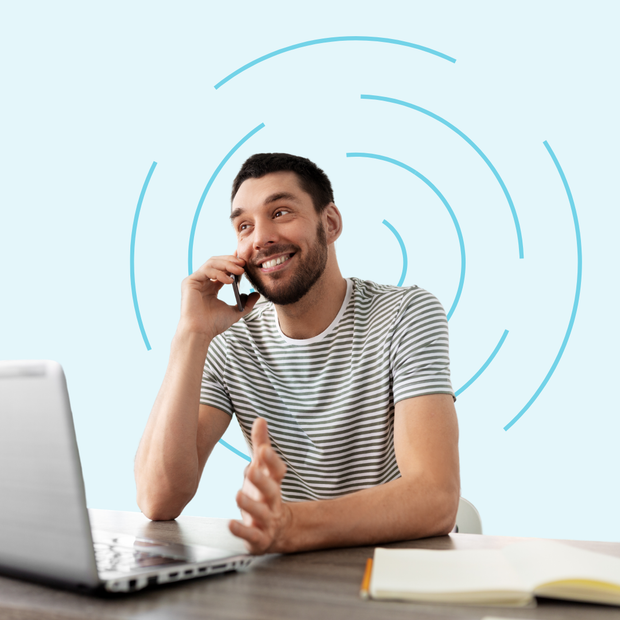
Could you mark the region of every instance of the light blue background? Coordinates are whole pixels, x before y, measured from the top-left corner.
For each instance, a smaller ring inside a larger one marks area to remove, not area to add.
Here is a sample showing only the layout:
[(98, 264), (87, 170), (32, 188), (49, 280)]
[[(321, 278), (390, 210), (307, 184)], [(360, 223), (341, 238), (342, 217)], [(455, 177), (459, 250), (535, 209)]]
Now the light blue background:
[[(132, 460), (166, 366), (170, 341), (178, 319), (181, 279), (186, 275), (189, 234), (196, 207), (210, 177), (230, 149), (256, 125), (265, 124), (226, 164), (208, 192), (196, 230), (194, 267), (213, 255), (232, 252), (236, 243), (228, 222), (229, 185), (241, 162), (254, 151), (287, 151), (311, 157), (330, 174), (346, 227), (337, 250), (344, 274), (396, 284), (402, 271), (402, 253), (384, 218), (400, 232), (409, 254), (405, 285), (418, 284), (434, 292), (448, 310), (454, 300), (460, 275), (459, 243), (451, 218), (435, 194), (411, 173), (381, 161), (346, 157), (347, 152), (374, 153), (400, 160), (429, 178), (445, 195), (461, 225), (468, 260), (463, 294), (450, 322), (453, 382), (457, 390), (478, 371), (508, 329), (509, 335), (491, 365), (456, 401), (461, 431), (462, 493), (480, 509), (486, 534), (617, 540), (619, 450), (617, 275), (619, 96), (617, 67), (619, 5), (614, 2), (315, 2), (311, 4), (242, 1), (216, 7), (213, 3), (26, 3), (0, 9), (1, 114), (0, 119), (0, 358), (52, 358), (64, 364), (70, 391), (90, 507), (136, 510)], [(237, 516), (234, 498), (246, 462), (218, 445), (186, 515)], [(556, 358), (569, 323), (577, 279), (577, 247), (569, 200), (543, 141), (548, 141), (563, 168), (575, 201), (583, 242), (583, 281), (576, 320), (563, 357), (544, 391), (510, 431), (505, 427), (536, 392)], [(456, 58), (456, 64), (411, 48), (371, 42), (339, 42), (297, 49), (255, 66), (216, 90), (214, 85), (234, 70), (266, 53), (307, 40), (348, 35), (387, 37), (426, 46)], [(497, 168), (513, 198), (523, 234), (524, 258), (519, 259), (515, 226), (502, 190), (487, 166), (468, 144), (442, 124), (412, 109), (359, 98), (364, 93), (415, 103), (448, 120), (475, 141)], [(152, 351), (142, 341), (131, 298), (129, 258), (132, 223), (143, 183), (154, 160), (158, 163), (145, 195), (136, 236), (135, 275), (141, 313)], [(224, 439), (247, 452), (235, 421)]]

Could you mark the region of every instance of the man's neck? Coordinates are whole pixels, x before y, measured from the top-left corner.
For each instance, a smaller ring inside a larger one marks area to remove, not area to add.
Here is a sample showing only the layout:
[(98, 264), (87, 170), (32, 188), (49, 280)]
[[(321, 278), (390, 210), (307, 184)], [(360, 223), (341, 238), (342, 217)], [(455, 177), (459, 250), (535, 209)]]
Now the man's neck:
[(338, 314), (346, 295), (347, 283), (337, 267), (325, 272), (308, 293), (298, 303), (282, 306), (275, 306), (281, 331), (288, 337), (297, 340), (305, 340), (318, 335), (328, 328)]

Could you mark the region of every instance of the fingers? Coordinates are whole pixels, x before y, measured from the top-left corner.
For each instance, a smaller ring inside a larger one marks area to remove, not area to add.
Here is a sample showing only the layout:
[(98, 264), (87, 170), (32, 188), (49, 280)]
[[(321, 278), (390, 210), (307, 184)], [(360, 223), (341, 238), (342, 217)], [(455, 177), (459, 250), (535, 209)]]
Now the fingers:
[[(282, 502), (281, 497), (281, 483), (287, 468), (275, 453), (274, 463), (269, 465), (260, 465), (254, 461), (247, 469), (242, 488), (237, 497), (237, 504), (241, 510), (262, 521), (264, 519), (263, 508), (257, 508), (258, 504), (266, 507), (273, 512), (277, 512), (280, 508)], [(270, 447), (269, 451), (274, 452)]]
[(266, 419), (259, 417), (257, 417), (252, 426), (252, 445), (255, 456), (258, 456), (258, 453), (263, 445), (271, 446), (268, 433), (268, 429)]
[(244, 273), (245, 260), (232, 256), (220, 256), (213, 257), (208, 260), (189, 277), (195, 277), (199, 279), (208, 278), (209, 280), (219, 282), (223, 284), (231, 284), (234, 278), (232, 274), (240, 276)]
[(224, 256), (220, 257), (212, 257), (194, 272), (183, 280), (182, 287), (184, 294), (188, 294), (192, 289), (203, 295), (211, 295), (216, 296), (221, 288), (226, 284), (231, 285), (234, 279), (231, 274), (242, 275), (244, 272), (243, 266), (246, 263), (241, 259), (231, 256)]
[(262, 497), (261, 492), (256, 487), (248, 475), (250, 469), (249, 466), (244, 474), (244, 479), (241, 491), (253, 499), (260, 500)]
[(224, 284), (231, 284), (234, 278), (231, 274), (241, 276), (244, 272), (245, 261), (234, 256), (217, 256), (209, 259), (185, 279), (188, 283), (201, 284), (208, 282)]
[(287, 470), (286, 464), (284, 462), (270, 445), (261, 447), (261, 454), (259, 458), (262, 463), (266, 466), (272, 478), (280, 484), (283, 479)]
[(244, 316), (251, 312), (257, 302), (260, 298), (260, 293), (254, 292), (249, 295), (245, 294), (241, 294), (242, 303), (245, 309), (242, 312), (242, 316)]
[[(242, 491), (239, 491), (236, 496), (236, 502), (242, 513), (250, 517), (249, 522), (253, 525), (257, 526), (263, 529), (267, 528), (273, 519), (273, 512), (270, 506), (263, 501), (254, 499)], [(248, 524), (248, 520), (244, 519), (244, 523)]]
[(250, 553), (256, 554), (264, 553), (277, 544), (285, 522), (285, 507), (281, 499), (281, 484), (286, 471), (286, 465), (271, 446), (266, 421), (262, 418), (257, 418), (254, 422), (252, 430), (253, 459), (250, 465), (246, 468), (243, 487), (236, 497), (236, 502), (242, 513), (243, 522), (231, 521), (229, 527), (233, 534), (243, 539)]
[[(240, 276), (245, 273), (244, 267), (246, 263), (243, 259), (231, 256), (212, 257), (208, 260), (189, 276), (183, 280), (183, 290), (186, 292), (193, 289), (204, 295), (211, 296), (216, 296), (224, 285), (231, 285), (234, 280), (234, 275)], [(252, 311), (256, 303), (260, 298), (260, 294), (255, 292), (249, 295), (241, 294), (244, 308), (240, 315), (236, 304), (229, 305), (230, 309), (235, 311), (237, 320)]]
[(258, 555), (267, 552), (273, 541), (266, 532), (255, 527), (249, 526), (232, 519), (229, 523), (229, 529), (232, 534), (244, 540), (246, 548), (250, 554)]
[[(281, 487), (280, 480), (273, 477), (269, 469), (254, 466), (249, 468), (246, 478), (254, 488), (247, 487), (241, 492), (249, 497), (253, 499), (258, 499), (262, 498), (268, 505), (273, 506), (280, 502)], [(253, 491), (258, 491), (259, 496)]]
[(269, 439), (267, 423), (265, 419), (258, 417), (254, 422), (252, 428), (252, 442), (254, 457), (252, 464), (256, 464), (259, 467), (266, 468), (270, 476), (277, 481), (281, 482), (286, 472), (286, 465), (274, 450)]

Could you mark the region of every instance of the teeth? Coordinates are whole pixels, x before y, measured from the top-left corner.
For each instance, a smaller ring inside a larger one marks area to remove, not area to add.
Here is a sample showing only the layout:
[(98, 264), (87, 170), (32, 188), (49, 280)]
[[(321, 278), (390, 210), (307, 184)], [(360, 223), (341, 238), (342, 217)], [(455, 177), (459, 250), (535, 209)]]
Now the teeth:
[(262, 264), (262, 268), (265, 269), (274, 267), (288, 260), (290, 258), (287, 254), (287, 256), (278, 257), (278, 258), (267, 261)]

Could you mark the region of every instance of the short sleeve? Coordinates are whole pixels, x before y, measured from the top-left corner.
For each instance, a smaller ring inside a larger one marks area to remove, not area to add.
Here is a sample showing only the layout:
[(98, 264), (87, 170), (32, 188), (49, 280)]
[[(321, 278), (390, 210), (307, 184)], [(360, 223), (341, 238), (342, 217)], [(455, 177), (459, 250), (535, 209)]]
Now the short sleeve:
[(449, 347), (448, 325), (444, 309), (441, 304), (434, 296), (423, 289), (418, 288), (413, 290), (409, 299), (405, 300), (393, 333), (390, 352), (393, 383), (394, 403), (413, 397), (434, 394), (454, 394), (450, 378)]
[(233, 416), (233, 407), (225, 383), (226, 355), (226, 340), (222, 334), (212, 340), (209, 347), (205, 363), (201, 385), (200, 403), (204, 405), (208, 405), (221, 410)]

